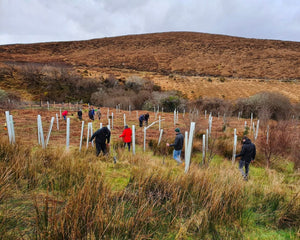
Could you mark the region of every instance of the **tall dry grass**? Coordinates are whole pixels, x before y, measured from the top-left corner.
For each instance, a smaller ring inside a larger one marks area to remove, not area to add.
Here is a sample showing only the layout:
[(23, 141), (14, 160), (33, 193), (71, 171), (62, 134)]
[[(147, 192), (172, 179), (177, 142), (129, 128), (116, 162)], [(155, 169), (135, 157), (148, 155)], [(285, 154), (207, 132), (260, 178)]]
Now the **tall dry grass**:
[[(274, 173), (268, 173), (268, 182), (261, 181), (261, 185), (251, 180), (247, 183), (241, 180), (240, 174), (235, 167), (228, 163), (201, 168), (196, 164), (192, 164), (188, 174), (184, 174), (182, 168), (178, 167), (169, 160), (163, 165), (161, 160), (145, 154), (138, 154), (134, 156), (127, 152), (116, 148), (117, 161), (114, 165), (112, 156), (96, 158), (93, 150), (83, 151), (78, 155), (77, 149), (66, 153), (63, 149), (38, 149), (30, 150), (19, 145), (12, 146), (7, 143), (7, 139), (1, 139), (0, 144), (0, 164), (4, 173), (1, 178), (4, 184), (0, 184), (0, 193), (5, 193), (0, 201), (0, 228), (2, 235), (8, 238), (55, 239), (183, 239), (191, 238), (196, 239), (219, 239), (242, 238), (244, 225), (248, 225), (247, 212), (252, 208), (263, 216), (259, 221), (267, 221), (275, 227), (296, 229), (299, 222), (297, 202), (300, 196), (294, 194), (299, 188), (292, 191), (285, 189), (284, 181)], [(28, 206), (16, 215), (8, 214), (13, 207), (16, 200), (29, 199)], [(25, 232), (18, 224), (12, 224), (12, 219), (19, 218), (27, 220), (28, 228)], [(277, 213), (272, 215), (272, 211)]]

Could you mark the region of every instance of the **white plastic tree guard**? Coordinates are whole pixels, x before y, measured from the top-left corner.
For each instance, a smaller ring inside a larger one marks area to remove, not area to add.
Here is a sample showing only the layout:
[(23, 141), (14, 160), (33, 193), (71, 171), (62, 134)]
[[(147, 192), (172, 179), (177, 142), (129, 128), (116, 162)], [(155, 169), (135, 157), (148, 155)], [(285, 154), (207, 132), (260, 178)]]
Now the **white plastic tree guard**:
[(81, 133), (80, 140), (79, 152), (81, 152), (82, 146), (83, 135), (84, 127), (84, 121), (82, 121)]
[(206, 138), (205, 134), (203, 134), (203, 138), (202, 153), (202, 164), (206, 163), (205, 162), (206, 154)]
[(46, 148), (49, 142), (50, 137), (53, 125), (55, 118), (53, 117), (52, 116), (51, 120), (48, 133), (46, 141)]
[(161, 141), (163, 133), (163, 129), (160, 129), (160, 133), (159, 137), (158, 144), (159, 145)]
[(103, 125), (101, 121), (100, 125), (100, 129), (101, 129)]
[(187, 173), (189, 169), (191, 156), (192, 148), (193, 138), (195, 127), (195, 122), (191, 122), (189, 135), (188, 148), (187, 158), (185, 166), (185, 173)]
[(109, 107), (107, 110), (107, 119), (109, 119)]
[(185, 158), (185, 163), (187, 163), (187, 156), (188, 142), (188, 131), (185, 131), (185, 156), (184, 160)]
[[(87, 149), (88, 147), (90, 137), (92, 137), (93, 133), (93, 128), (92, 123), (88, 123), (87, 136)], [(92, 146), (94, 146), (94, 142), (93, 144), (94, 141), (92, 141)]]
[(205, 112), (205, 118), (206, 120), (207, 111), (206, 109)]
[(209, 135), (209, 131), (210, 130), (206, 129), (206, 140), (205, 145), (206, 149), (205, 147), (206, 152), (208, 152), (208, 145)]
[(13, 116), (11, 115), (9, 115), (10, 121), (10, 132), (11, 130), (12, 143), (15, 143), (15, 134), (14, 127)]
[(114, 113), (112, 111), (111, 118), (111, 127), (113, 130), (114, 122)]
[(6, 119), (6, 123), (8, 132), (9, 142), (12, 143), (12, 134), (11, 129), (10, 118), (9, 111), (5, 111)]
[(232, 159), (232, 163), (236, 162), (235, 161), (236, 150), (237, 144), (237, 140), (236, 129), (234, 129), (234, 139), (233, 150)]
[(176, 108), (174, 111), (174, 127), (176, 124)]
[(161, 116), (159, 116), (159, 133), (161, 130)]
[(255, 141), (257, 140), (259, 129), (259, 119), (257, 122), (256, 128)]
[(267, 134), (266, 139), (266, 143), (269, 144), (269, 124), (267, 127)]
[(62, 119), (62, 111), (60, 107), (60, 119)]
[(207, 136), (211, 136), (212, 124), (213, 118), (210, 113), (209, 118), (209, 130), (208, 134), (210, 134)]
[(135, 154), (135, 125), (132, 125), (132, 152), (134, 156)]
[(56, 118), (57, 126), (57, 130), (59, 130), (59, 125), (58, 114), (56, 114)]
[(250, 127), (250, 131), (251, 133), (251, 129), (253, 122), (253, 113), (251, 113)]
[(70, 134), (70, 118), (67, 118), (66, 134), (66, 148), (69, 149)]
[(151, 123), (149, 126), (145, 127), (144, 128), (143, 132), (144, 130), (144, 143), (143, 146), (144, 144), (143, 148), (145, 153), (146, 147), (146, 133), (147, 129), (154, 125), (156, 123), (160, 121), (164, 121), (166, 119), (162, 119)]
[(42, 148), (45, 148), (44, 136), (43, 131), (41, 116), (39, 114), (37, 118), (38, 128), (38, 134), (39, 144), (42, 144)]

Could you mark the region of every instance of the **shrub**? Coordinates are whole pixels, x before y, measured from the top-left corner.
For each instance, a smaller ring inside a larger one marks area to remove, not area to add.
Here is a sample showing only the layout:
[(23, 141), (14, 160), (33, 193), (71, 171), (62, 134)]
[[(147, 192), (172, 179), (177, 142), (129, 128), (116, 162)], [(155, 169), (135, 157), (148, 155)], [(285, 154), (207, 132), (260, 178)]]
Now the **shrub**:
[(267, 92), (262, 92), (250, 97), (246, 99), (242, 99), (238, 100), (235, 107), (234, 112), (236, 115), (239, 111), (243, 111), (243, 117), (248, 118), (253, 112), (254, 117), (258, 117), (262, 121), (264, 122), (269, 119), (277, 120), (284, 120), (288, 119), (291, 115), (293, 109), (291, 104), (288, 98), (283, 95), (279, 93)]

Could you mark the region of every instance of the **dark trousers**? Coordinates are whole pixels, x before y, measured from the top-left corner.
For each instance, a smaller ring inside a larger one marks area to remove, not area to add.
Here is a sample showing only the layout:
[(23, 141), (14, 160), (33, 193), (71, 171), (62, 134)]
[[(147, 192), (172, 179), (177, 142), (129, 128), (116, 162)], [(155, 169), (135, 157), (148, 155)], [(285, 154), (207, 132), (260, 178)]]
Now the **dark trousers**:
[[(243, 177), (248, 177), (249, 169), (250, 162), (245, 161), (241, 160), (240, 159), (239, 165), (239, 169)], [(243, 169), (243, 168), (245, 167), (245, 173)]]
[(128, 149), (129, 152), (130, 150), (130, 144), (131, 146), (130, 142), (126, 143), (124, 143), (124, 146), (125, 148), (127, 143)]
[(106, 148), (106, 143), (96, 143), (96, 155), (98, 156), (101, 152), (102, 151), (104, 155), (107, 153)]
[(139, 120), (139, 126), (142, 127), (143, 125), (143, 121)]

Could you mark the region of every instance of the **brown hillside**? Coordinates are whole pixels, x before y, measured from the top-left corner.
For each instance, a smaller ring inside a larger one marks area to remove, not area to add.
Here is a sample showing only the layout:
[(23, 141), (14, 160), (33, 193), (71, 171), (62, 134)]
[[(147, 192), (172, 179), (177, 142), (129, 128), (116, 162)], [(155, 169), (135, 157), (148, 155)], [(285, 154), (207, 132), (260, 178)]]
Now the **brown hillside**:
[(300, 42), (295, 42), (249, 39), (219, 35), (185, 32), (171, 32), (169, 33), (163, 33), (136, 35), (71, 42), (58, 42), (48, 43), (8, 45), (0, 46), (0, 62), (19, 62), (62, 63), (77, 67), (91, 67), (124, 69), (142, 71), (158, 72), (162, 74), (176, 73), (182, 75), (205, 76), (219, 76), (243, 78), (291, 79), (300, 79)]
[[(134, 75), (151, 80), (156, 84), (161, 86), (163, 90), (179, 90), (189, 98), (208, 97), (215, 97), (229, 99), (235, 99), (243, 97), (248, 97), (262, 91), (278, 92), (286, 96), (293, 102), (300, 102), (300, 42), (250, 39), (211, 34), (184, 32), (163, 33), (125, 36), (90, 40), (86, 41), (60, 42), (29, 44), (6, 45), (0, 46), (0, 87), (17, 93), (26, 99), (36, 99), (40, 97), (33, 93), (29, 93), (22, 79), (9, 70), (5, 72), (4, 68), (10, 68), (10, 66), (21, 66), (33, 63), (45, 64), (57, 67), (68, 66), (68, 70), (85, 78), (102, 79), (112, 74), (117, 78), (124, 80)], [(42, 92), (38, 88), (36, 92)]]

